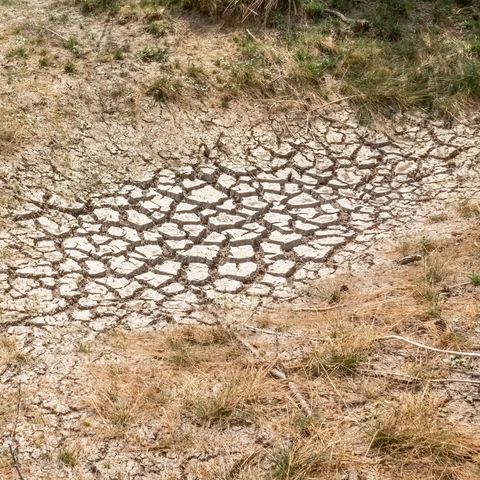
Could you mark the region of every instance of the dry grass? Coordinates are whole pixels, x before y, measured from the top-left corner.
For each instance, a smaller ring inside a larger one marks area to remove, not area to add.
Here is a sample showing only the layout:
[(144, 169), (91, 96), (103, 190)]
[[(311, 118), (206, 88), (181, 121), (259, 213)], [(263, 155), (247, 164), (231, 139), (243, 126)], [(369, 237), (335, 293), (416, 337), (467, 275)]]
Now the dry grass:
[(210, 382), (205, 385), (197, 384), (189, 388), (186, 395), (185, 404), (188, 411), (192, 412), (197, 420), (208, 426), (215, 424), (221, 426), (248, 425), (257, 423), (263, 417), (274, 414), (281, 415), (281, 411), (285, 409), (285, 401), (274, 381), (270, 376), (268, 368), (264, 369), (252, 366), (232, 368), (223, 373), (219, 373), (220, 378), (213, 384)]
[(373, 349), (375, 338), (379, 336), (376, 330), (368, 326), (360, 326), (354, 327), (350, 323), (331, 330), (328, 336), (330, 340), (309, 352), (305, 360), (306, 369), (310, 376), (315, 377), (326, 375), (334, 375), (338, 376), (351, 375), (355, 374), (364, 363)]
[(462, 217), (468, 219), (473, 219), (480, 218), (480, 202), (472, 200), (462, 200), (458, 206), (457, 210)]
[[(353, 276), (336, 309), (316, 313), (284, 311), (258, 317), (257, 324), (267, 331), (242, 330), (242, 315), (237, 317), (232, 329), (259, 350), (258, 358), (241, 345), (231, 329), (218, 325), (172, 326), (160, 332), (112, 332), (78, 352), (79, 362), (85, 366), (88, 390), (81, 386), (71, 395), (85, 399), (78, 427), (67, 439), (64, 449), (55, 453), (55, 461), (74, 471), (81, 470), (93, 445), (115, 445), (126, 454), (146, 456), (154, 462), (182, 459), (186, 474), (198, 479), (287, 480), (352, 478), (393, 478), (401, 480), (475, 480), (478, 476), (479, 447), (471, 432), (480, 429), (475, 387), (466, 383), (434, 383), (432, 379), (472, 379), (479, 362), (435, 353), (394, 341), (378, 341), (378, 337), (395, 333), (431, 345), (462, 350), (474, 349), (479, 344), (480, 290), (464, 280), (454, 295), (442, 297), (442, 309), (436, 318), (425, 316), (425, 299), (415, 292), (420, 278), (438, 288), (443, 283), (461, 283), (478, 263), (478, 233), (475, 229), (461, 236), (443, 239), (441, 248), (424, 247), (426, 262), (401, 267), (393, 261), (359, 281)], [(284, 370), (313, 412), (308, 417), (286, 383), (269, 375), (272, 365)], [(4, 426), (11, 420), (13, 399), (5, 407)], [(435, 262), (455, 258), (448, 265), (448, 276)], [(325, 296), (320, 305), (330, 306)]]
[(342, 468), (344, 464), (348, 464), (348, 456), (346, 450), (343, 451), (344, 446), (339, 446), (340, 442), (336, 431), (319, 428), (306, 438), (297, 437), (288, 444), (282, 447), (273, 454), (273, 459), (272, 478), (276, 480), (301, 480), (313, 478), (318, 479), (334, 478), (343, 473)]
[[(189, 85), (187, 67), (164, 72), (146, 87), (147, 94), (162, 102), (195, 96), (200, 92), (211, 91), (225, 107), (229, 98), (248, 96), (276, 102), (295, 101), (306, 105), (305, 98), (316, 103), (345, 97), (363, 118), (409, 109), (426, 111), (435, 114), (455, 115), (476, 106), (480, 98), (478, 39), (480, 28), (475, 18), (479, 11), (475, 5), (459, 10), (452, 1), (444, 0), (443, 10), (430, 1), (385, 0), (357, 3), (333, 0), (322, 2), (303, 0), (290, 2), (275, 0), (147, 0), (75, 0), (85, 14), (110, 14), (121, 24), (140, 22), (151, 36), (161, 38), (173, 27), (179, 8), (197, 12), (215, 19), (227, 19), (232, 27), (232, 37), (237, 45), (237, 54), (225, 57), (223, 49), (216, 56), (214, 68), (206, 62), (197, 62), (205, 73), (200, 86)], [(324, 11), (329, 6), (355, 18), (366, 18), (370, 23), (370, 29), (360, 30), (350, 27)], [(249, 33), (244, 32), (244, 23), (248, 21)], [(143, 48), (152, 51), (148, 45)]]
[[(480, 459), (480, 443), (478, 439), (465, 433), (442, 421), (438, 417), (438, 411), (441, 406), (437, 400), (423, 396), (409, 396), (400, 399), (394, 408), (389, 408), (380, 414), (374, 423), (371, 446), (395, 458), (401, 457), (406, 464), (416, 469), (426, 470), (446, 478), (473, 478), (480, 473), (479, 463)], [(472, 476), (465, 476), (467, 473)]]
[(113, 434), (118, 435), (124, 434), (128, 428), (139, 425), (144, 421), (156, 416), (167, 401), (165, 378), (161, 379), (151, 365), (145, 367), (140, 365), (135, 367), (127, 365), (110, 365), (97, 372), (96, 378), (97, 388), (89, 403), (94, 411), (103, 421)]
[(15, 340), (3, 334), (0, 338), (0, 368), (9, 367), (13, 367), (27, 363), (29, 360), (29, 356), (20, 349), (17, 344)]

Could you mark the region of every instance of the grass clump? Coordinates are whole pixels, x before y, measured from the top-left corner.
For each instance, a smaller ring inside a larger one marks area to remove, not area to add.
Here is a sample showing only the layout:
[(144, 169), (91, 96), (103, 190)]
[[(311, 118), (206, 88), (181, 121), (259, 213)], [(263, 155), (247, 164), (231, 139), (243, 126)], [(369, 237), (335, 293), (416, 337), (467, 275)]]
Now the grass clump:
[(88, 14), (95, 14), (105, 12), (112, 14), (119, 12), (120, 4), (119, 0), (75, 0), (77, 5), (79, 5), (83, 13)]
[(480, 443), (476, 439), (456, 430), (453, 426), (442, 424), (437, 417), (438, 404), (429, 398), (417, 397), (406, 397), (399, 402), (393, 411), (389, 410), (381, 413), (374, 423), (371, 442), (371, 446), (398, 459), (402, 458), (408, 463), (417, 467), (425, 467), (434, 469), (448, 475), (444, 478), (460, 478), (455, 475), (456, 467), (465, 462), (477, 463), (480, 458)]
[(326, 344), (309, 352), (305, 360), (307, 372), (312, 377), (317, 377), (325, 375), (349, 376), (354, 375), (367, 359), (373, 347), (374, 336), (373, 331), (369, 328), (364, 328), (358, 326), (354, 328), (340, 328), (337, 332), (333, 332), (331, 340)]
[(78, 41), (75, 37), (70, 37), (69, 39), (64, 42), (64, 48), (72, 53), (78, 57), (81, 53), (81, 47)]
[(464, 218), (469, 219), (480, 218), (480, 202), (477, 201), (464, 199), (459, 204), (457, 208), (458, 213)]
[(198, 391), (193, 391), (186, 397), (185, 406), (196, 418), (200, 423), (209, 426), (214, 424), (223, 426), (244, 425), (255, 423), (265, 410), (265, 406), (269, 406), (270, 412), (276, 403), (281, 403), (281, 399), (277, 397), (275, 384), (268, 377), (268, 370), (256, 370), (251, 367), (246, 369), (234, 369), (225, 373), (216, 385), (207, 386), (209, 391), (205, 391), (205, 386)]
[(480, 286), (480, 273), (473, 273), (468, 276), (471, 285), (476, 287), (479, 286)]
[(20, 59), (24, 59), (28, 58), (28, 52), (25, 46), (21, 45), (19, 46), (13, 47), (7, 50), (6, 54), (5, 55), (7, 59), (11, 59), (15, 58)]
[(29, 356), (19, 348), (16, 342), (12, 339), (5, 335), (0, 337), (0, 366), (5, 367), (13, 367), (22, 365), (26, 364), (29, 360)]
[(64, 448), (59, 452), (58, 456), (58, 460), (64, 465), (70, 468), (71, 468), (75, 467), (78, 463), (78, 459), (77, 452), (74, 452), (76, 451), (70, 449)]
[(152, 20), (145, 26), (145, 30), (150, 34), (156, 37), (164, 37), (169, 30), (169, 26), (165, 21), (157, 20)]
[(90, 400), (90, 405), (97, 415), (117, 434), (122, 434), (129, 428), (141, 422), (143, 418), (154, 418), (160, 407), (164, 405), (167, 400), (167, 396), (165, 392), (165, 381), (151, 365), (144, 368), (128, 366), (111, 365), (97, 372), (96, 388)]
[(67, 74), (75, 74), (76, 72), (76, 68), (74, 63), (70, 61), (68, 61), (64, 66), (64, 72)]
[(138, 52), (138, 57), (143, 61), (147, 63), (157, 62), (158, 63), (165, 63), (168, 59), (169, 54), (167, 49), (163, 48), (151, 47), (145, 47)]
[(417, 292), (427, 303), (427, 315), (433, 318), (439, 317), (441, 312), (440, 297), (441, 283), (446, 280), (446, 279), (450, 273), (448, 262), (439, 252), (433, 252), (428, 254), (424, 257), (422, 271), (418, 280), (418, 287)]
[(161, 74), (153, 80), (150, 84), (146, 89), (146, 94), (152, 97), (155, 101), (163, 103), (169, 101), (176, 99), (179, 95), (182, 88), (181, 82), (171, 74)]
[(273, 452), (272, 459), (271, 478), (275, 480), (292, 480), (344, 478), (344, 468), (347, 464), (344, 446), (333, 429), (312, 425), (312, 430), (308, 436), (294, 436), (289, 443), (282, 446)]

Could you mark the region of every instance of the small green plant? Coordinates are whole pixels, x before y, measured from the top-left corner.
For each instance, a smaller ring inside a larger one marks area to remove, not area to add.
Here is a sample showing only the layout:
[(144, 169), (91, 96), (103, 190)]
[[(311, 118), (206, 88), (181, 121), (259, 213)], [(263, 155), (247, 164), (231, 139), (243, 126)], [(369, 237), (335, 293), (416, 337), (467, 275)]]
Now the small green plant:
[(6, 52), (6, 58), (10, 59), (11, 58), (19, 58), (24, 59), (28, 58), (28, 53), (27, 49), (23, 46), (22, 45), (20, 46), (14, 47), (10, 49)]
[(308, 375), (315, 378), (316, 377), (333, 374), (339, 376), (345, 376), (354, 375), (366, 360), (372, 348), (374, 338), (371, 329), (359, 327), (358, 329), (347, 329), (341, 328), (337, 331), (332, 331), (332, 338), (328, 345), (323, 345), (317, 349), (313, 349), (307, 356), (305, 360)]
[(88, 14), (94, 14), (96, 13), (107, 12), (111, 14), (114, 14), (118, 12), (120, 7), (119, 0), (75, 0), (80, 7), (83, 13)]
[(163, 21), (157, 20), (153, 20), (146, 25), (145, 30), (152, 35), (156, 37), (160, 37), (165, 36), (168, 30), (168, 28), (167, 24)]
[(469, 278), (471, 285), (476, 286), (474, 287), (480, 286), (480, 273), (473, 273), (471, 274), (470, 274), (468, 278)]
[(145, 47), (138, 52), (138, 57), (143, 61), (149, 63), (153, 62), (164, 63), (168, 60), (168, 50), (164, 48), (150, 47)]
[(78, 462), (77, 453), (73, 450), (66, 448), (64, 448), (59, 452), (58, 457), (59, 461), (66, 466), (72, 468), (76, 466)]
[(75, 65), (72, 62), (68, 61), (64, 66), (64, 72), (68, 74), (72, 74), (76, 73), (76, 69)]
[(69, 39), (64, 42), (64, 48), (72, 53), (77, 56), (79, 56), (81, 52), (80, 44), (79, 43), (77, 39), (73, 37), (70, 37)]
[(181, 83), (175, 78), (171, 76), (166, 74), (162, 74), (153, 81), (146, 90), (146, 94), (152, 97), (155, 101), (160, 102), (164, 102), (172, 100), (176, 98), (180, 92), (181, 88)]
[(318, 19), (322, 17), (324, 15), (324, 11), (325, 7), (324, 3), (318, 0), (307, 0), (304, 4), (305, 14), (309, 17), (313, 19)]

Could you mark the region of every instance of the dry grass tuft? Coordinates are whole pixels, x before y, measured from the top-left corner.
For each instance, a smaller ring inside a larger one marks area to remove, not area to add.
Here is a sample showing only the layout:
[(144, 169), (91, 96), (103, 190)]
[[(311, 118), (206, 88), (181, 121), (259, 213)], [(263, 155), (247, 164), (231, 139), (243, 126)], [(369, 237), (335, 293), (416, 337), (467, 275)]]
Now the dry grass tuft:
[(29, 360), (29, 356), (19, 348), (16, 341), (4, 335), (0, 337), (0, 366), (11, 367), (26, 364)]
[(308, 438), (297, 438), (287, 445), (285, 445), (273, 454), (272, 463), (272, 478), (275, 480), (298, 480), (328, 478), (335, 478), (342, 473), (342, 465), (346, 458), (346, 454), (338, 444), (336, 432), (325, 429), (319, 429), (315, 434)]
[(325, 375), (331, 375), (346, 376), (355, 374), (357, 371), (367, 359), (372, 350), (376, 334), (375, 330), (369, 326), (365, 327), (360, 325), (355, 326), (349, 325), (348, 327), (340, 326), (339, 329), (333, 330), (330, 336), (332, 340), (309, 352), (305, 360), (306, 367), (308, 374), (312, 377), (317, 377)]
[(158, 376), (158, 370), (148, 363), (146, 366), (112, 365), (99, 369), (95, 373), (95, 390), (88, 403), (93, 410), (103, 421), (114, 435), (122, 435), (129, 428), (139, 424), (144, 420), (154, 418), (158, 415), (168, 399), (165, 386), (167, 380), (164, 375)]
[(278, 388), (273, 379), (269, 377), (269, 369), (258, 369), (253, 366), (245, 368), (234, 368), (221, 375), (220, 381), (209, 382), (205, 385), (194, 385), (187, 394), (185, 402), (186, 409), (193, 413), (197, 420), (208, 426), (215, 424), (223, 426), (228, 425), (249, 425), (257, 422), (268, 411), (270, 415), (284, 404), (284, 400), (279, 394)]
[(467, 199), (461, 201), (457, 208), (460, 215), (464, 218), (469, 219), (480, 218), (480, 202), (472, 200), (465, 200)]
[(433, 399), (415, 396), (408, 396), (400, 399), (393, 409), (389, 409), (381, 413), (374, 424), (371, 446), (382, 452), (390, 455), (398, 461), (400, 458), (406, 462), (424, 468), (434, 469), (440, 472), (448, 472), (446, 478), (466, 478), (457, 476), (455, 472), (458, 466), (464, 462), (476, 464), (480, 461), (480, 443), (477, 439), (457, 430), (454, 426), (442, 423), (438, 418), (439, 403)]

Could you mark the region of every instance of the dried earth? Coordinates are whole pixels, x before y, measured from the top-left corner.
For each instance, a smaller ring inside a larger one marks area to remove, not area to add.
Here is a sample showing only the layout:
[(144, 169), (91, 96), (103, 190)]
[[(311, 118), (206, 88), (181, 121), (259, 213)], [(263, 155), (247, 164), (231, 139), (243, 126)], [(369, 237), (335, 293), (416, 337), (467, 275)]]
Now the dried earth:
[[(77, 77), (41, 72), (33, 89), (30, 58), (20, 67), (3, 57), (2, 82), (9, 88), (1, 93), (2, 111), (16, 111), (9, 119), (18, 123), (19, 141), (2, 162), (2, 208), (4, 215), (0, 237), (0, 308), (2, 333), (14, 341), (28, 362), (8, 362), (1, 373), (2, 397), (12, 408), (2, 411), (3, 444), (7, 457), (11, 447), (28, 478), (131, 479), (215, 478), (193, 466), (224, 454), (212, 454), (212, 444), (205, 441), (197, 451), (193, 444), (181, 456), (161, 447), (140, 452), (114, 436), (92, 444), (86, 422), (91, 413), (82, 399), (97, 380), (84, 370), (84, 344), (106, 338), (115, 331), (167, 331), (177, 325), (241, 324), (267, 309), (312, 302), (306, 292), (337, 274), (362, 274), (385, 263), (385, 246), (424, 231), (433, 216), (456, 215), (455, 207), (464, 199), (478, 198), (480, 191), (480, 124), (462, 121), (446, 124), (408, 116), (387, 129), (361, 126), (347, 106), (336, 106), (330, 113), (267, 113), (262, 107), (244, 106), (227, 111), (206, 103), (187, 114), (185, 107), (160, 105), (148, 99), (137, 100), (135, 117), (125, 118), (129, 94), (117, 103), (104, 93), (123, 77), (127, 89), (154, 71), (151, 65), (138, 67), (132, 59), (109, 70), (109, 64), (83, 64)], [(104, 32), (93, 29), (88, 20), (73, 16), (67, 25), (80, 36), (79, 24), (86, 23), (84, 43), (99, 41), (99, 53), (116, 43), (109, 35), (133, 38), (141, 44), (140, 32), (106, 24)], [(23, 19), (2, 3), (5, 21), (1, 28), (3, 38), (19, 23), (32, 29), (25, 9)], [(81, 452), (80, 462), (58, 461), (58, 452), (74, 437)], [(269, 443), (251, 426), (240, 434), (241, 442)], [(48, 17), (48, 5), (39, 1), (28, 5), (43, 22)], [(93, 349), (99, 355), (91, 363), (118, 360), (121, 354)], [(191, 29), (177, 53), (180, 59), (199, 33)], [(213, 32), (212, 37), (221, 44), (221, 33)], [(205, 43), (196, 55), (207, 55)], [(4, 478), (16, 473), (11, 465)], [(145, 426), (145, 437), (153, 435)], [(442, 227), (429, 225), (431, 231)]]

